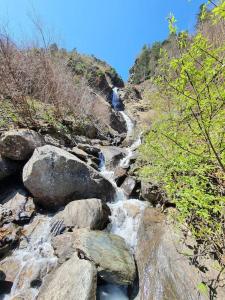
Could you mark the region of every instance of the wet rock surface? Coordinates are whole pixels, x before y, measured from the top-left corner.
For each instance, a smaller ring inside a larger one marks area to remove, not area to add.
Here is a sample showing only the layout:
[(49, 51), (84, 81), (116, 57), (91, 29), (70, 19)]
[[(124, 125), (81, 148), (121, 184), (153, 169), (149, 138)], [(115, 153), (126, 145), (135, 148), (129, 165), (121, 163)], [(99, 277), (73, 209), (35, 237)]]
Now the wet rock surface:
[(20, 233), (20, 228), (17, 228), (14, 224), (10, 223), (8, 224), (6, 224), (0, 228), (0, 259), (5, 257), (5, 256), (9, 254), (9, 252), (13, 249), (19, 244)]
[(18, 188), (10, 193), (4, 200), (0, 206), (0, 224), (8, 223), (12, 222), (19, 225), (23, 224), (28, 223), (34, 214), (35, 212), (35, 206), (32, 198), (31, 198), (26, 190), (21, 188)]
[(121, 186), (121, 187), (124, 191), (127, 197), (132, 196), (133, 193), (134, 195), (134, 190), (137, 184), (136, 179), (134, 177), (128, 176), (124, 181), (122, 185)]
[(23, 173), (23, 178), (24, 184), (36, 199), (36, 202), (44, 207), (48, 207), (55, 208), (64, 205), (73, 199), (91, 198), (95, 197), (100, 198), (105, 201), (109, 201), (113, 199), (115, 191), (111, 183), (108, 181), (95, 170), (84, 163), (73, 155), (59, 148), (52, 146), (45, 146), (36, 149), (33, 155), (24, 168)]
[(194, 267), (190, 265), (188, 259), (178, 251), (178, 243), (179, 239), (169, 225), (166, 224), (164, 216), (157, 210), (153, 208), (146, 208), (138, 234), (138, 241), (136, 253), (136, 258), (139, 275), (139, 296), (135, 299), (142, 300), (170, 299), (177, 300), (209, 299), (206, 295), (200, 293), (197, 287), (202, 281), (202, 279), (200, 275)]

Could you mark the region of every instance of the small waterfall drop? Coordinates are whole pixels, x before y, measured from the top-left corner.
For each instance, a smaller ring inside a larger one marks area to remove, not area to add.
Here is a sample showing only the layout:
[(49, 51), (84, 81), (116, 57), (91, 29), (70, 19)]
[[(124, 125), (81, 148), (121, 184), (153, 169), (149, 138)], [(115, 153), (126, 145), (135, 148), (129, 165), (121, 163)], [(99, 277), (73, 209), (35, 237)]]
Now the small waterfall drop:
[(119, 109), (120, 111), (121, 103), (120, 98), (118, 94), (118, 88), (116, 87), (114, 87), (112, 91), (112, 105), (114, 109), (118, 111)]
[(122, 105), (121, 106), (121, 101), (118, 92), (118, 88), (116, 87), (114, 87), (112, 91), (112, 106), (116, 111), (120, 111), (121, 115), (122, 115), (124, 120), (125, 120), (127, 128), (127, 136), (129, 137), (133, 131), (134, 125), (132, 121), (128, 115), (123, 111), (120, 109)]

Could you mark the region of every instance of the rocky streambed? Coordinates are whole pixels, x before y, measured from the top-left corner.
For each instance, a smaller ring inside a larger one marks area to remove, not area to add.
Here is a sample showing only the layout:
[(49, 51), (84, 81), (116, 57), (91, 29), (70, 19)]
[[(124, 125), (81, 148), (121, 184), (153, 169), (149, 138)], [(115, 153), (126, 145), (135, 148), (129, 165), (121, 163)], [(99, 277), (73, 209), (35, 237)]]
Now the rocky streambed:
[[(0, 141), (1, 165), (0, 174), (1, 185), (0, 230), (0, 295), (1, 299), (67, 299), (128, 299), (132, 293), (137, 274), (134, 253), (136, 247), (138, 226), (145, 204), (137, 200), (127, 200), (135, 187), (129, 188), (129, 181), (125, 185), (131, 154), (128, 148), (101, 144), (80, 143), (74, 148), (59, 147), (47, 142), (43, 136), (32, 130), (24, 129), (19, 129), (2, 133)], [(128, 134), (130, 134), (132, 121), (128, 117), (124, 118), (124, 112), (121, 116), (126, 121)], [(121, 187), (116, 186), (118, 180)]]
[[(57, 141), (45, 137), (34, 131), (25, 129), (13, 130), (3, 133), (0, 140), (0, 299), (9, 300), (60, 299), (87, 300), (115, 300), (134, 299), (138, 300), (183, 299), (208, 299), (195, 288), (202, 279), (200, 275), (177, 250), (177, 236), (171, 233), (170, 227), (161, 213), (150, 205), (158, 195), (156, 190), (138, 182), (129, 169), (135, 158), (135, 152), (141, 142), (140, 136), (132, 137), (134, 125), (125, 112), (118, 112), (125, 121), (127, 129), (125, 146), (118, 146), (100, 141), (79, 138), (75, 146), (71, 147), (60, 146)], [(113, 105), (115, 109), (120, 105), (116, 88), (113, 94)]]

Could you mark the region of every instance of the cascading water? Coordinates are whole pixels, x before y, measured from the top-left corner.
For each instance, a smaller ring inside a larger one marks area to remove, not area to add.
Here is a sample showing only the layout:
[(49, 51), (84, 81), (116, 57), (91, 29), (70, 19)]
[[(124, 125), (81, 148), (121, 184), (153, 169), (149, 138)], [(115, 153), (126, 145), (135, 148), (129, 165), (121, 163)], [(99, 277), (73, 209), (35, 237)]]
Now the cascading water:
[[(110, 223), (107, 229), (110, 232), (118, 235), (124, 238), (131, 252), (134, 253), (137, 241), (137, 234), (141, 217), (143, 211), (146, 206), (145, 202), (135, 199), (128, 199), (122, 189), (117, 186), (114, 180), (114, 172), (106, 170), (104, 157), (101, 153), (100, 157), (101, 161), (100, 168), (102, 175), (106, 177), (115, 186), (117, 193), (115, 201), (112, 203), (107, 204), (109, 205), (111, 212)], [(115, 285), (109, 284), (101, 286), (98, 290), (98, 300), (126, 300), (128, 299), (126, 287), (122, 287)], [(139, 136), (130, 147), (126, 148), (128, 154), (118, 163), (121, 167), (125, 168), (129, 167), (131, 156), (132, 158), (133, 153), (141, 143), (141, 139)], [(123, 116), (127, 126), (127, 136), (129, 137), (132, 133), (134, 127), (133, 123), (126, 113), (121, 111), (122, 116)], [(119, 104), (120, 100), (118, 94), (118, 88), (113, 88), (112, 106), (116, 109)]]
[(19, 249), (15, 250), (10, 257), (5, 259), (6, 264), (8, 260), (13, 261), (19, 265), (17, 275), (13, 283), (10, 294), (5, 296), (3, 300), (9, 300), (24, 292), (29, 293), (29, 299), (35, 299), (38, 293), (39, 287), (41, 283), (36, 279), (30, 284), (32, 276), (36, 277), (37, 274), (45, 275), (53, 269), (57, 264), (57, 258), (54, 254), (54, 251), (51, 245), (51, 232), (50, 227), (51, 217), (43, 215), (38, 215), (34, 218), (33, 222), (25, 226), (24, 227), (23, 231), (27, 233), (27, 237), (23, 240), (21, 242)]

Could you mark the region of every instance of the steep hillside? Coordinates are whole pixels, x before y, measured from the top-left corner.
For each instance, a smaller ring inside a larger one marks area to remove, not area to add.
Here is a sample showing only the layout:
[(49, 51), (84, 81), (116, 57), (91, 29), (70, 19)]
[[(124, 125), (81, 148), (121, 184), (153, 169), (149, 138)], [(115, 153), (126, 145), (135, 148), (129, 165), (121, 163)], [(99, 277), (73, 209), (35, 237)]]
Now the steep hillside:
[(59, 135), (65, 135), (70, 139), (71, 132), (86, 136), (92, 138), (108, 139), (113, 138), (119, 133), (124, 133), (126, 129), (125, 122), (118, 113), (111, 108), (112, 87), (117, 86), (123, 87), (123, 82), (114, 69), (105, 63), (93, 57), (79, 54), (76, 51), (68, 52), (64, 49), (59, 49), (54, 43), (46, 48), (31, 48), (29, 47), (21, 49), (5, 34), (1, 34), (0, 39), (0, 96), (1, 106), (0, 129), (27, 127), (41, 131), (48, 132), (49, 130), (54, 131)]
[[(139, 150), (138, 162), (134, 168), (140, 179), (146, 184), (146, 188), (142, 195), (156, 206), (160, 206), (182, 229), (185, 241), (190, 247), (190, 258), (200, 269), (204, 265), (208, 272), (202, 287), (209, 288), (214, 295), (215, 299), (223, 299), (215, 293), (220, 291), (219, 285), (223, 286), (223, 273), (225, 261), (224, 226), (225, 182), (225, 138), (224, 134), (225, 106), (225, 28), (224, 3), (222, 0), (218, 5), (208, 6), (201, 6), (194, 35), (190, 35), (186, 32), (177, 32), (174, 15), (169, 18), (170, 37), (165, 41), (156, 43), (151, 46), (144, 46), (134, 65), (131, 69), (129, 83), (123, 91), (122, 96), (128, 110), (144, 132), (143, 143)], [(213, 264), (218, 264), (218, 289), (211, 285)], [(191, 236), (195, 243), (188, 241)], [(211, 266), (207, 265), (211, 258)]]

